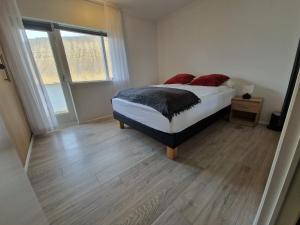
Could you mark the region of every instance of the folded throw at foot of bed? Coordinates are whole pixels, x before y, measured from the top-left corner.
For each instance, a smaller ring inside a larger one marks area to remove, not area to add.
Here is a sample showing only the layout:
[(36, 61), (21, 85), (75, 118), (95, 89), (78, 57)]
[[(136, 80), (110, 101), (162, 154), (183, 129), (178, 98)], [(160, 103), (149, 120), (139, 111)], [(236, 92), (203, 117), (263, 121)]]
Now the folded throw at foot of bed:
[(142, 88), (132, 88), (119, 91), (113, 98), (117, 98), (125, 100), (130, 102), (137, 103), (148, 106), (158, 111), (170, 121), (171, 121), (174, 116), (184, 111), (189, 109), (195, 105), (201, 102), (200, 98), (193, 93), (189, 91), (180, 89), (173, 88), (157, 87), (144, 87)]

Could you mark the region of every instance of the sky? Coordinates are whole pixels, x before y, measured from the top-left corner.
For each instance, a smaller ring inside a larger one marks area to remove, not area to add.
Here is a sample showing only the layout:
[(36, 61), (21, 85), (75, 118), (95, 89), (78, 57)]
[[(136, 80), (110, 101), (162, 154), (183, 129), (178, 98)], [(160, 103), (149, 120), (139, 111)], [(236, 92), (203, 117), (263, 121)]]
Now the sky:
[[(26, 30), (27, 37), (30, 39), (40, 38), (44, 38), (48, 37), (48, 33), (45, 31)], [(66, 31), (60, 31), (63, 38), (64, 37), (68, 37), (81, 36), (85, 34), (76, 33), (67, 31)]]

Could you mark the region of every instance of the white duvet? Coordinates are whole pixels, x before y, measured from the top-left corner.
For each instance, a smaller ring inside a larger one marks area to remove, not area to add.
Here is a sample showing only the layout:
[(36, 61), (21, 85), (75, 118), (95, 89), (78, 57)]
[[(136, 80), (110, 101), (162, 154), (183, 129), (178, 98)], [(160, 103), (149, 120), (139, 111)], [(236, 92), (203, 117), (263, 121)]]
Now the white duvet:
[(148, 106), (143, 105), (136, 103), (129, 102), (125, 100), (121, 99), (113, 99), (112, 102), (113, 110), (125, 116), (148, 126), (157, 130), (162, 131), (168, 133), (176, 133), (181, 131), (224, 108), (230, 105), (232, 97), (235, 95), (235, 89), (225, 86), (214, 87), (200, 86), (183, 85), (177, 84), (172, 84), (170, 85), (152, 85), (154, 86), (161, 87), (176, 88), (191, 91), (201, 99), (201, 102), (190, 109), (182, 112), (180, 114), (173, 117), (171, 122), (159, 112), (152, 108)]

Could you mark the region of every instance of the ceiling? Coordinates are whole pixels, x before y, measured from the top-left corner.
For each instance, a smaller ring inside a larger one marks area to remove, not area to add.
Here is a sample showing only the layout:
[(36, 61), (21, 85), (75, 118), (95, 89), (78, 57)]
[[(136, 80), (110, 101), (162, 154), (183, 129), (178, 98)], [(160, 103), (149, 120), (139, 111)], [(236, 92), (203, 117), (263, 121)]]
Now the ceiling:
[(176, 10), (193, 1), (194, 0), (109, 0), (112, 2), (120, 6), (123, 10), (139, 17), (156, 21), (168, 14)]

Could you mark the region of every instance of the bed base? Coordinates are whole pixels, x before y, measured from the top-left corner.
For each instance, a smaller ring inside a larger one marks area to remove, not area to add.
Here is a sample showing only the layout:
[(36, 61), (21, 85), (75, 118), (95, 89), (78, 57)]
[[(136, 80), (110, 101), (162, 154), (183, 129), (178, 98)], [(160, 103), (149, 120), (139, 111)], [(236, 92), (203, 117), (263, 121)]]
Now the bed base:
[(178, 133), (167, 133), (154, 129), (134, 120), (127, 117), (115, 111), (113, 113), (114, 118), (120, 122), (120, 128), (124, 130), (125, 124), (126, 124), (135, 129), (140, 131), (167, 146), (167, 158), (174, 160), (177, 155), (177, 147), (185, 141), (193, 136), (211, 124), (215, 121), (219, 119), (229, 115), (230, 110), (230, 106), (228, 106), (206, 118)]

